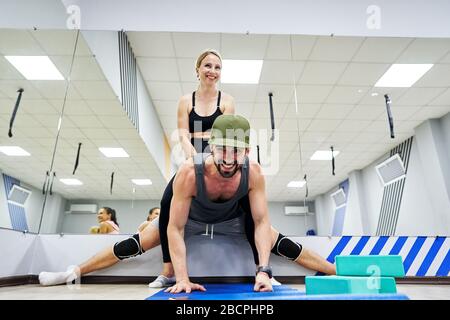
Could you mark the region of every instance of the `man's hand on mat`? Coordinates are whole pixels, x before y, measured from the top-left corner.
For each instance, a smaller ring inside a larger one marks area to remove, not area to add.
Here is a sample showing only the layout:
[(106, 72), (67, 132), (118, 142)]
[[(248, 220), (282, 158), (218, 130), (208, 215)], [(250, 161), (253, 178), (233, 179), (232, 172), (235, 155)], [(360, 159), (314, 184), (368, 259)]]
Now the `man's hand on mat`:
[(202, 291), (206, 291), (206, 290), (202, 285), (190, 282), (189, 280), (181, 280), (171, 287), (167, 288), (165, 292), (173, 293), (177, 293), (184, 292), (189, 293), (196, 290)]
[(273, 291), (271, 282), (269, 276), (264, 272), (260, 272), (256, 275), (255, 282), (254, 291), (261, 292), (269, 292)]

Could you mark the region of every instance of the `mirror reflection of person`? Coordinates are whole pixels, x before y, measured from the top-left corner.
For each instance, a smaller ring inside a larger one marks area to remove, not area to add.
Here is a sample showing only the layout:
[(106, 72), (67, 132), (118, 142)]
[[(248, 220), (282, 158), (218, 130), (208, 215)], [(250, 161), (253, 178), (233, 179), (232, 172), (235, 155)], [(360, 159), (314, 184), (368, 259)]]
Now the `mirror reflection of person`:
[(97, 215), (97, 219), (99, 224), (98, 226), (94, 226), (90, 228), (90, 233), (99, 234), (119, 234), (120, 230), (119, 225), (117, 221), (116, 212), (115, 210), (109, 207), (103, 207), (99, 209)]
[(159, 207), (155, 207), (150, 209), (146, 221), (145, 221), (139, 225), (138, 230), (137, 228), (138, 232), (139, 232), (143, 231), (147, 226), (148, 225), (158, 217), (160, 213), (160, 209)]

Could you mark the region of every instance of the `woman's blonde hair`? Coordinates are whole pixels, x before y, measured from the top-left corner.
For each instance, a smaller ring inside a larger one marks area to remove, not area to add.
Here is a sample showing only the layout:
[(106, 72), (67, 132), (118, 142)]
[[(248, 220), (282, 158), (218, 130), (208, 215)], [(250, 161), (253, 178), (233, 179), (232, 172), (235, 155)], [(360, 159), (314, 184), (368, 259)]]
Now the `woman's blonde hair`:
[(218, 57), (222, 63), (222, 59), (221, 56), (216, 50), (212, 49), (206, 49), (199, 55), (196, 61), (195, 67), (196, 73), (200, 67), (201, 63), (205, 57), (209, 55), (210, 54), (212, 54)]

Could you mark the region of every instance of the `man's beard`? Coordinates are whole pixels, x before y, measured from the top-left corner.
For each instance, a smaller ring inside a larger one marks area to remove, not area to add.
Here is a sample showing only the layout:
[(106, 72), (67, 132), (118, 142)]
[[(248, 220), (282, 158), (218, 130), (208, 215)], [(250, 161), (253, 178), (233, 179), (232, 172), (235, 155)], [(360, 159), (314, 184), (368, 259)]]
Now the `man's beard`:
[(233, 163), (235, 167), (234, 168), (232, 171), (228, 172), (226, 172), (222, 171), (221, 166), (219, 163), (218, 165), (215, 161), (214, 163), (220, 175), (225, 178), (229, 178), (233, 177), (240, 168), (237, 161), (235, 160)]

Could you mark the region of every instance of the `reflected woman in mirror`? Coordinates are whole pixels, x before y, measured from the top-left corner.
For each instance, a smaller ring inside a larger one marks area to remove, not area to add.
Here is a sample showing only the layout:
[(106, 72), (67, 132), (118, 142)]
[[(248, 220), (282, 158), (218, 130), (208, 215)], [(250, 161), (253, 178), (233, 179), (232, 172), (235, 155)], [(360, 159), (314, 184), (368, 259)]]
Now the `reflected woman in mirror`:
[(97, 218), (99, 225), (90, 228), (90, 233), (98, 234), (96, 233), (105, 234), (119, 234), (120, 232), (119, 225), (117, 221), (116, 212), (115, 210), (109, 207), (103, 207), (98, 210)]
[(140, 232), (145, 229), (145, 227), (153, 221), (158, 217), (159, 217), (160, 212), (160, 208), (158, 207), (154, 207), (149, 210), (148, 216), (146, 220), (137, 228), (138, 232)]

